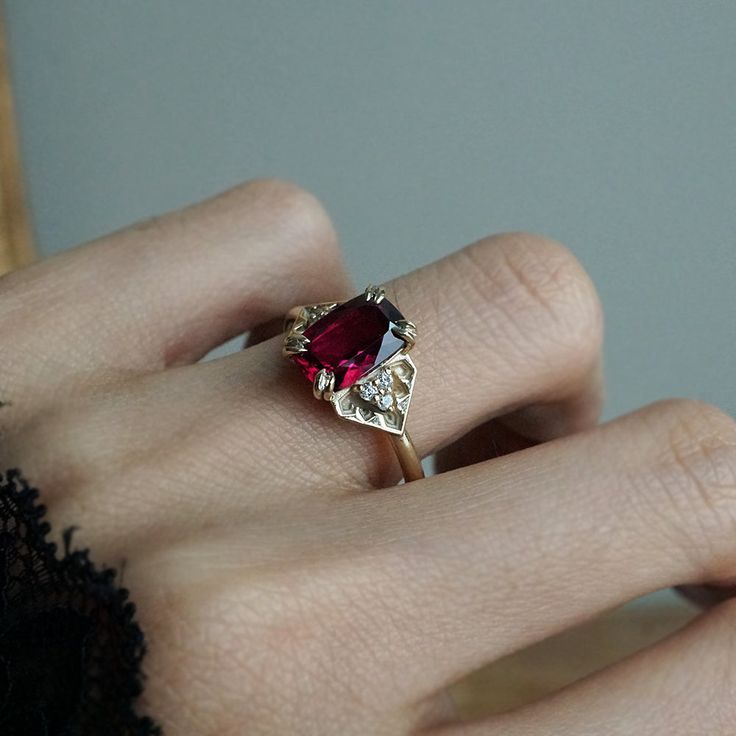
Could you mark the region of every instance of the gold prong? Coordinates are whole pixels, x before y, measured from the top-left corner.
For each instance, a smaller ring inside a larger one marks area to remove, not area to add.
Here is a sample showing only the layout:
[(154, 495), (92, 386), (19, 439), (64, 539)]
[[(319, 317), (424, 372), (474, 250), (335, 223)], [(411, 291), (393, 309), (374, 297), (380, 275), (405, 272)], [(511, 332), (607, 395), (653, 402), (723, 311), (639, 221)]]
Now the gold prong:
[(402, 352), (407, 353), (415, 345), (417, 332), (415, 324), (408, 320), (398, 320), (392, 330), (392, 333), (397, 337), (405, 341), (406, 344)]
[(365, 297), (367, 301), (373, 301), (377, 304), (381, 302), (385, 297), (385, 290), (378, 286), (371, 285), (369, 284), (366, 288), (364, 292)]
[(335, 381), (335, 374), (326, 369), (321, 369), (316, 375), (313, 382), (313, 395), (318, 399), (330, 400), (334, 391)]
[(326, 303), (321, 303), (307, 306), (302, 308), (302, 314), (305, 320), (301, 323), (306, 327), (327, 314), (338, 306), (339, 302), (330, 302)]
[(285, 338), (282, 352), (285, 357), (290, 357), (305, 352), (310, 341), (304, 334), (292, 333)]

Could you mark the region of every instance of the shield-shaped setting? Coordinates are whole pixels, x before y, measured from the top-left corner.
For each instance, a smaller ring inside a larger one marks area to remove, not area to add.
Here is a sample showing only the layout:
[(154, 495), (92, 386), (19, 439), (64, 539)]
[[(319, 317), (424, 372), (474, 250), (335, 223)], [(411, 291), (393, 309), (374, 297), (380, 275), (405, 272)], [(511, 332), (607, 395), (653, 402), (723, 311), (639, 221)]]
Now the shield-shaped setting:
[(415, 382), (416, 368), (411, 358), (406, 354), (398, 353), (386, 362), (378, 366), (350, 387), (335, 392), (330, 399), (338, 415), (344, 419), (399, 435), (403, 433)]

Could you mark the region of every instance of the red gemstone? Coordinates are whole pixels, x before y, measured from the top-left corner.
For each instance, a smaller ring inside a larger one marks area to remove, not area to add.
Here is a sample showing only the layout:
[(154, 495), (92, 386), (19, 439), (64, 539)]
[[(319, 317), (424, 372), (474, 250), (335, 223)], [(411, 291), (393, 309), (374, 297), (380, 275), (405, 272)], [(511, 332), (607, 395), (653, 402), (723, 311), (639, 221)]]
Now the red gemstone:
[(335, 373), (335, 390), (350, 386), (376, 366), (395, 354), (404, 347), (406, 342), (392, 333), (392, 329), (403, 317), (396, 307), (385, 298), (378, 303), (366, 300), (363, 294), (335, 308), (305, 329), (303, 333), (309, 340), (306, 351), (292, 356), (310, 382), (322, 368)]

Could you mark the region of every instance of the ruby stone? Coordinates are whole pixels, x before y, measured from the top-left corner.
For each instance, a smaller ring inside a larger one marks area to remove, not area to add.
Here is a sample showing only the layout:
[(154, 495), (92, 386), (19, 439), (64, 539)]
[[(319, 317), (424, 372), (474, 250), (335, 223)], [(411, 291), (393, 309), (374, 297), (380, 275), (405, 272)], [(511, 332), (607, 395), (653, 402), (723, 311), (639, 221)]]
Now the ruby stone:
[(376, 366), (400, 351), (405, 345), (405, 341), (392, 333), (392, 329), (403, 317), (396, 307), (385, 298), (378, 303), (366, 299), (363, 294), (338, 306), (305, 329), (303, 333), (309, 340), (306, 351), (292, 356), (310, 382), (322, 368), (333, 372), (335, 376), (335, 391), (353, 384)]

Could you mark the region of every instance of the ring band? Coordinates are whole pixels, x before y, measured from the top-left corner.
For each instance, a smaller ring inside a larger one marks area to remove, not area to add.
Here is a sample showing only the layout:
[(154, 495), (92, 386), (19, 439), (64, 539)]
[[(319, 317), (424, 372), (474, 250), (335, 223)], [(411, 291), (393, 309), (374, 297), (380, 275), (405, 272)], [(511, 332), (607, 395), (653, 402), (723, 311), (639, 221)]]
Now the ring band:
[(424, 474), (420, 460), (406, 430), (406, 420), (416, 377), (416, 366), (408, 354), (416, 340), (416, 327), (387, 299), (382, 288), (369, 285), (363, 293), (346, 302), (331, 302), (294, 307), (287, 316), (282, 354), (294, 361), (311, 384), (315, 398), (329, 401), (340, 418), (387, 432), (406, 482), (423, 478)]

